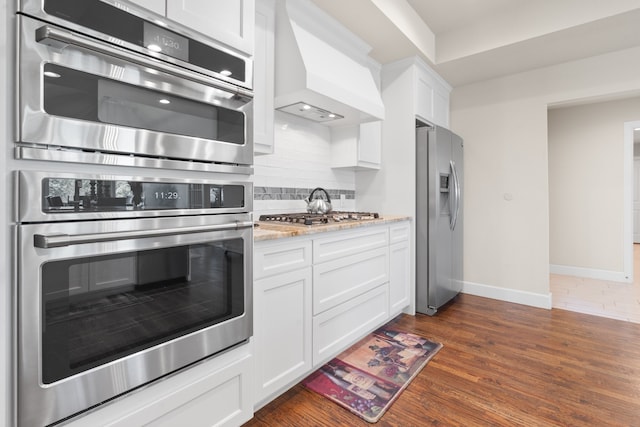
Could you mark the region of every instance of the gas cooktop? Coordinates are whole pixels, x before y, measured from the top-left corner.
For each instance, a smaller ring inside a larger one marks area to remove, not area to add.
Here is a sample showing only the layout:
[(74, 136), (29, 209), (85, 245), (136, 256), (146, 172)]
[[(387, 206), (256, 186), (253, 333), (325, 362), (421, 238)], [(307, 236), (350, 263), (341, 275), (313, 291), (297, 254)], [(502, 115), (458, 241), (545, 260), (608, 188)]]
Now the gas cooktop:
[(366, 212), (333, 211), (325, 214), (301, 213), (269, 214), (260, 216), (259, 221), (271, 222), (287, 224), (304, 225), (316, 225), (329, 224), (341, 222), (352, 222), (372, 220), (381, 218), (378, 213)]

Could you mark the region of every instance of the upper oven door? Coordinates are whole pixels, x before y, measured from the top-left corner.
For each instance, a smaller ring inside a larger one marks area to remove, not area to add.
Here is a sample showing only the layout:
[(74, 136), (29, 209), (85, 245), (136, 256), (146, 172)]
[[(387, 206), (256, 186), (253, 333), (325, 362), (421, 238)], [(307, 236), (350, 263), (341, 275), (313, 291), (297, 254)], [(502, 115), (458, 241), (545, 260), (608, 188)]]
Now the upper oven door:
[(18, 142), (48, 146), (65, 147), (105, 153), (116, 153), (202, 162), (248, 165), (253, 164), (253, 113), (251, 92), (222, 81), (124, 49), (24, 16), (20, 16), (19, 71), (18, 105), (19, 109)]

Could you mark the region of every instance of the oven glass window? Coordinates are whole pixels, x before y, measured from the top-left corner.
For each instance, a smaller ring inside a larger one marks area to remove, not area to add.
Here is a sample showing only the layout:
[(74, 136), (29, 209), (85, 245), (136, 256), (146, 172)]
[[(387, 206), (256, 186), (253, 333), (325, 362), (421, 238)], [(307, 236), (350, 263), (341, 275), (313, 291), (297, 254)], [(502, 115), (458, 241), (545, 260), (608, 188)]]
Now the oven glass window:
[(244, 259), (242, 239), (232, 239), (208, 244), (202, 244), (49, 262), (42, 266), (42, 343), (43, 383), (49, 384), (78, 373), (244, 314)]
[[(245, 140), (245, 116), (243, 112), (228, 108), (184, 98), (80, 71), (49, 63), (44, 65), (44, 108), (47, 113), (52, 115), (173, 134), (232, 143), (242, 145)], [(220, 91), (224, 95), (230, 97), (233, 95)]]

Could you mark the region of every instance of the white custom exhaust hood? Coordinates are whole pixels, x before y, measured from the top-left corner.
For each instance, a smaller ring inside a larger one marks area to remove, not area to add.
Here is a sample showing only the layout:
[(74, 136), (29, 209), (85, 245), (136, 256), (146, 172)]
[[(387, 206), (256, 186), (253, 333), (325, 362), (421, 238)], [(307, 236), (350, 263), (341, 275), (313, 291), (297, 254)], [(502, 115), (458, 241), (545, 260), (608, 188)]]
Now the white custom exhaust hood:
[(277, 7), (275, 43), (275, 109), (298, 115), (331, 126), (350, 125), (384, 119), (384, 107), (379, 91), (367, 62), (367, 54), (371, 48), (343, 27), (309, 0), (279, 0)]

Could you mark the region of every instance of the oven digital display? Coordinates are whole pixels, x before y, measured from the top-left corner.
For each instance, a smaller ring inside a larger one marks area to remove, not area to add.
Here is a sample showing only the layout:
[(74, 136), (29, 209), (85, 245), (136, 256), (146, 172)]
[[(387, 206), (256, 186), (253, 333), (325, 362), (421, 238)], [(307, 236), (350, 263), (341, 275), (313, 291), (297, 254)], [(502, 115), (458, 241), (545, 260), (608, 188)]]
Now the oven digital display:
[(190, 207), (190, 203), (189, 184), (173, 183), (142, 183), (145, 209), (185, 209)]
[(152, 51), (160, 53), (188, 62), (189, 58), (189, 42), (187, 38), (170, 31), (144, 21), (143, 24), (143, 42), (145, 47)]

